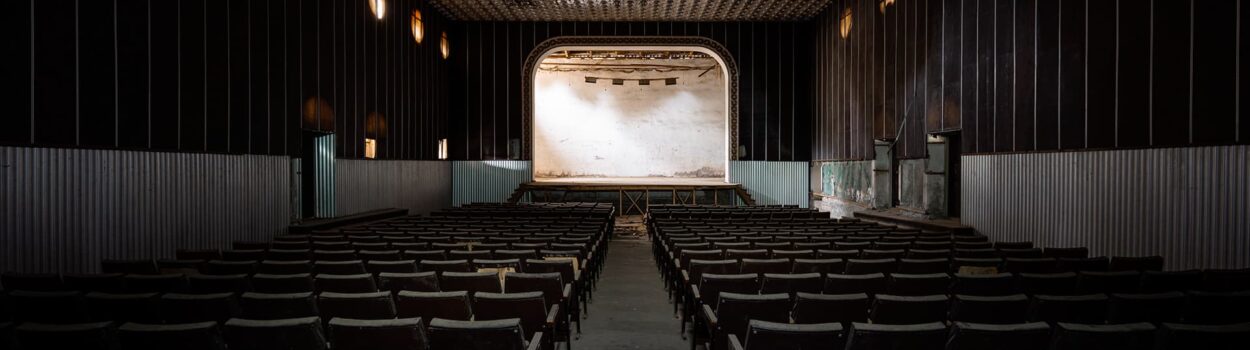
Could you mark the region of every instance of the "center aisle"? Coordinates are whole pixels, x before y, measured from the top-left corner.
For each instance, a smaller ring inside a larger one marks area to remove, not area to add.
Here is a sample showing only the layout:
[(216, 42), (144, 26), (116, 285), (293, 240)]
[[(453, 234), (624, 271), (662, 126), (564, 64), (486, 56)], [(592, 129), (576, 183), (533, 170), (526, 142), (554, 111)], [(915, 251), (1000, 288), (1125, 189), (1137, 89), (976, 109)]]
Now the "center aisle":
[(650, 243), (646, 238), (639, 239), (617, 238), (609, 243), (610, 247), (603, 271), (594, 294), (594, 298), (589, 307), (590, 317), (584, 321), (582, 338), (573, 344), (573, 349), (688, 349), (689, 344), (680, 338), (678, 321), (674, 316), (656, 266), (652, 258)]

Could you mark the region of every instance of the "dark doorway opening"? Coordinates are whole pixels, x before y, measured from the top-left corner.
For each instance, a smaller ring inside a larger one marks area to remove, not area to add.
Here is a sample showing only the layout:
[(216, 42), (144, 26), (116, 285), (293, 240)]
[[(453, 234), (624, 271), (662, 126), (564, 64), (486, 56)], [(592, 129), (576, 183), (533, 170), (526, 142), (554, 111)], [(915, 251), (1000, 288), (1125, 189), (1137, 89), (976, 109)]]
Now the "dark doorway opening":
[(301, 217), (305, 218), (328, 217), (333, 216), (333, 187), (334, 155), (334, 138), (332, 133), (309, 131), (302, 132), (301, 143), (303, 154), (300, 164), (300, 181)]
[(947, 212), (949, 217), (960, 217), (961, 197), (961, 162), (960, 164), (962, 147), (961, 136), (959, 132), (955, 131), (944, 135), (946, 139), (947, 159)]

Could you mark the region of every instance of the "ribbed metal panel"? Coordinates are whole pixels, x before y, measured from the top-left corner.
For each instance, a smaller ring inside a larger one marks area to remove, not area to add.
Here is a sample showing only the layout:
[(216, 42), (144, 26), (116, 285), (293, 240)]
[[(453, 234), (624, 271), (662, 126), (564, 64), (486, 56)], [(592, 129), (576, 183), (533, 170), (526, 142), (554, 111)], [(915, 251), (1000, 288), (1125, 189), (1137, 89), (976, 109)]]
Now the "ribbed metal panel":
[(413, 214), (423, 214), (446, 207), (450, 204), (451, 190), (451, 162), (442, 161), (370, 160), (348, 159), (337, 159), (335, 180), (337, 216), (345, 216), (371, 210), (387, 208), (406, 208)]
[(227, 248), (232, 240), (264, 240), (285, 231), (289, 222), (289, 160), (283, 156), (234, 155), (67, 149), (0, 147), (0, 239), (0, 270), (39, 272), (97, 272), (100, 259), (149, 257), (171, 258), (177, 248)]
[(318, 136), (315, 141), (316, 148), (314, 156), (316, 157), (315, 169), (316, 173), (316, 216), (323, 218), (334, 217), (336, 212), (335, 207), (335, 183), (335, 175), (336, 171), (335, 160), (335, 135), (333, 134)]
[(505, 202), (513, 192), (520, 184), (532, 182), (532, 165), (530, 161), (505, 160), (491, 160), (487, 161), (452, 161), (452, 206), (458, 206), (465, 203), (480, 202)]
[(805, 208), (810, 206), (809, 186), (810, 166), (808, 162), (733, 161), (732, 161), (729, 167), (729, 182), (742, 184), (749, 192), (758, 204), (777, 204), (798, 205)]
[(1127, 256), (1164, 255), (1169, 269), (1196, 268), (1250, 268), (1250, 179), (1250, 146), (1223, 146), (1186, 148), (964, 156), (962, 160), (962, 221), (995, 240), (1028, 240), (1047, 247), (1088, 246), (1094, 255)]

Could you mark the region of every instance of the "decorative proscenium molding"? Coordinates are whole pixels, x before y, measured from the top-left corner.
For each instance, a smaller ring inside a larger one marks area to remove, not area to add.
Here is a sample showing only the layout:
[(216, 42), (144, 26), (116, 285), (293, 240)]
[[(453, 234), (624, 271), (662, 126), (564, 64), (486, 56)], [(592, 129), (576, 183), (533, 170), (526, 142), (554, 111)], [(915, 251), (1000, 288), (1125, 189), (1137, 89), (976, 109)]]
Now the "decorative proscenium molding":
[(521, 80), (522, 104), (522, 130), (524, 137), (522, 148), (522, 159), (532, 159), (533, 132), (532, 127), (534, 113), (533, 98), (533, 85), (534, 75), (539, 65), (549, 52), (559, 47), (573, 46), (584, 47), (590, 46), (601, 47), (621, 46), (636, 47), (698, 47), (706, 49), (719, 56), (725, 67), (728, 88), (727, 101), (729, 144), (729, 161), (738, 159), (739, 138), (738, 134), (739, 112), (739, 73), (738, 68), (730, 51), (718, 42), (709, 38), (694, 36), (561, 36), (548, 39), (540, 43), (530, 51), (523, 67)]

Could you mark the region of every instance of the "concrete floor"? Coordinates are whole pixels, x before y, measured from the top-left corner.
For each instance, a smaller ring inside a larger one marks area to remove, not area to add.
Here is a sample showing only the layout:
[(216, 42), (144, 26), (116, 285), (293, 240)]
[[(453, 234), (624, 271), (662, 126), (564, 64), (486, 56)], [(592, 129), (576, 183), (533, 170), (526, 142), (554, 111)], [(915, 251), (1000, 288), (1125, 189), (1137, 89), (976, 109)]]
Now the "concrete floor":
[(688, 349), (689, 343), (681, 339), (679, 332), (680, 326), (674, 315), (650, 250), (650, 243), (644, 236), (639, 239), (618, 237), (610, 242), (607, 260), (592, 302), (589, 306), (590, 317), (583, 320), (581, 339), (574, 342), (573, 349)]

